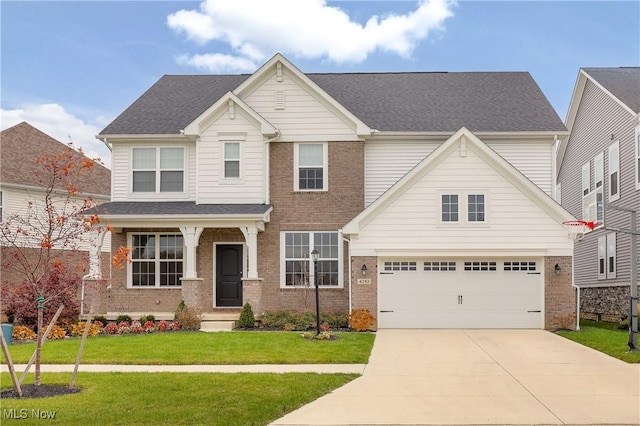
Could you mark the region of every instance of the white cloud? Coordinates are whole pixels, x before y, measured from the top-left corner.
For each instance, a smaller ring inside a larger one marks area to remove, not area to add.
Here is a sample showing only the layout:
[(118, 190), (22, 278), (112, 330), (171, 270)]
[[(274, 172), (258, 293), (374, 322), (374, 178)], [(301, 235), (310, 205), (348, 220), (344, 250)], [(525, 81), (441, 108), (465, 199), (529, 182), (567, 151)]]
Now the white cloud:
[(24, 121), (59, 141), (63, 143), (73, 142), (76, 148), (80, 147), (89, 158), (100, 158), (106, 167), (110, 167), (110, 152), (104, 144), (95, 137), (102, 128), (85, 122), (81, 119), (69, 113), (60, 105), (53, 103), (51, 104), (31, 104), (21, 105), (19, 109), (6, 110), (0, 108), (0, 121), (2, 130), (13, 126)]
[(215, 41), (227, 43), (237, 56), (227, 55), (197, 55), (182, 58), (182, 63), (189, 64), (215, 72), (232, 70), (249, 71), (247, 60), (253, 63), (262, 61), (276, 52), (306, 58), (326, 58), (337, 63), (359, 63), (376, 51), (390, 52), (403, 57), (409, 57), (418, 44), (427, 38), (432, 31), (443, 29), (443, 22), (453, 15), (454, 0), (421, 0), (414, 11), (403, 15), (371, 16), (364, 25), (352, 20), (347, 13), (338, 7), (328, 6), (326, 0), (278, 0), (274, 1), (254, 0), (203, 0), (199, 10), (181, 10), (167, 17), (168, 26), (178, 33), (184, 33), (187, 38), (200, 44)]
[(243, 72), (252, 72), (256, 70), (257, 64), (253, 61), (249, 59), (216, 53), (214, 54), (198, 54), (190, 56), (186, 55), (182, 55), (177, 58), (177, 62), (182, 65), (190, 65), (200, 69), (211, 70), (216, 70), (216, 72), (234, 72), (238, 71)]

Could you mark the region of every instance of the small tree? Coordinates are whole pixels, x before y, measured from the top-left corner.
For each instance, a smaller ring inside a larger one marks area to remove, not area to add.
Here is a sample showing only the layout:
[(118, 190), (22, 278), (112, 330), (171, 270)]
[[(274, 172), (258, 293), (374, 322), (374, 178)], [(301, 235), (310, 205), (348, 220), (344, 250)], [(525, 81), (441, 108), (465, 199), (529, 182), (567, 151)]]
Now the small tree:
[(239, 324), (238, 324), (240, 328), (251, 328), (255, 327), (255, 317), (251, 306), (247, 301), (244, 305), (240, 314), (239, 320)]
[(0, 224), (0, 234), (2, 249), (3, 270), (10, 270), (24, 280), (24, 285), (29, 287), (31, 310), (24, 307), (20, 314), (28, 316), (35, 311), (37, 331), (35, 370), (35, 384), (40, 386), (40, 355), (42, 343), (44, 312), (48, 304), (63, 294), (67, 294), (77, 288), (78, 281), (70, 277), (85, 270), (86, 260), (78, 261), (78, 252), (90, 242), (86, 235), (100, 222), (97, 215), (89, 212), (96, 205), (91, 197), (81, 195), (78, 183), (83, 175), (88, 172), (95, 166), (95, 162), (83, 155), (82, 151), (76, 151), (71, 143), (62, 153), (39, 157), (36, 161), (40, 170), (36, 175), (41, 189), (26, 205), (23, 211), (10, 212)]

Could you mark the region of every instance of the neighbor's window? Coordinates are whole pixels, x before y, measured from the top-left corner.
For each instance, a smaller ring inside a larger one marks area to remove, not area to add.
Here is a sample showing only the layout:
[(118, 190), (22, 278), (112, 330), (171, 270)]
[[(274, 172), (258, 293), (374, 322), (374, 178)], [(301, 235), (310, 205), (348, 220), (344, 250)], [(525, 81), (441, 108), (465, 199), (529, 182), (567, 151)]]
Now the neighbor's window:
[(317, 264), (318, 272), (317, 278), (319, 286), (330, 287), (337, 287), (341, 285), (340, 263), (340, 246), (338, 232), (317, 231), (313, 232), (282, 232), (281, 263), (284, 287), (313, 286), (314, 264), (309, 253), (315, 249), (320, 253)]
[(609, 200), (614, 201), (620, 198), (620, 174), (619, 151), (619, 141), (617, 141), (609, 147)]
[(482, 194), (468, 194), (468, 222), (485, 222), (485, 196)]
[(591, 219), (596, 220), (601, 223), (604, 221), (603, 197), (604, 193), (604, 160), (603, 153), (599, 153), (594, 159), (595, 183), (596, 213), (596, 217)]
[(224, 178), (240, 178), (240, 143), (236, 142), (225, 142), (224, 145)]
[(306, 191), (320, 191), (327, 190), (328, 177), (327, 172), (327, 144), (323, 143), (304, 143), (306, 144), (295, 144), (295, 169), (297, 173), (297, 177), (295, 180), (295, 190)]
[(133, 148), (132, 162), (133, 176), (133, 181), (132, 188), (133, 192), (183, 192), (184, 168), (184, 149), (180, 147), (176, 148), (173, 147), (169, 148)]
[(131, 277), (131, 287), (162, 287), (181, 286), (180, 280), (183, 274), (183, 236), (179, 234), (131, 234), (131, 263), (130, 267)]
[(458, 194), (442, 194), (441, 197), (441, 218), (442, 222), (457, 222), (459, 219), (459, 211)]
[(609, 233), (598, 238), (598, 243), (597, 247), (598, 251), (598, 279), (611, 279), (616, 278), (617, 271), (616, 262), (616, 233)]

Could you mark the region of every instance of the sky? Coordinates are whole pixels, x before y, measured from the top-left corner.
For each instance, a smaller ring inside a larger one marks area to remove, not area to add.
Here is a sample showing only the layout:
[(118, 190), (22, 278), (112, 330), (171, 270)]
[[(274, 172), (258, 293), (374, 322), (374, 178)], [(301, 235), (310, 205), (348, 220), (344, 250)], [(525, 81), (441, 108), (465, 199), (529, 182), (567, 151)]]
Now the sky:
[(71, 141), (91, 157), (100, 157), (108, 167), (110, 159), (108, 148), (94, 137), (164, 74), (224, 74), (251, 73), (279, 51), (304, 72), (501, 71), (529, 71), (564, 122), (580, 67), (640, 66), (640, 0), (618, 1), (464, 1), (442, 0), (398, 1), (255, 0), (156, 1), (16, 1), (0, 0), (0, 125), (3, 130), (24, 120), (65, 144)]

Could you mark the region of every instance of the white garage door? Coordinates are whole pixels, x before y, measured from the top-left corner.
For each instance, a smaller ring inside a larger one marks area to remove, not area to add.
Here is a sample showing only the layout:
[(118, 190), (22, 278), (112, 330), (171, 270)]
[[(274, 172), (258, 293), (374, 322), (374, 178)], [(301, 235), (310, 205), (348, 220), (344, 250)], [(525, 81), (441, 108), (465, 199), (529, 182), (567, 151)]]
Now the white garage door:
[(544, 328), (544, 307), (544, 275), (542, 259), (488, 259), (484, 258), (466, 259), (381, 259), (379, 267), (378, 292), (378, 328)]

